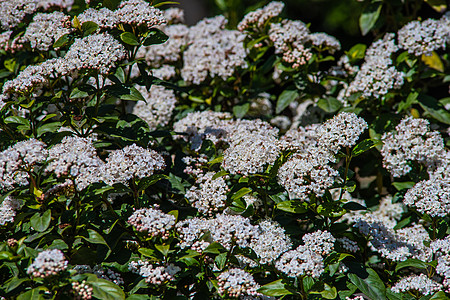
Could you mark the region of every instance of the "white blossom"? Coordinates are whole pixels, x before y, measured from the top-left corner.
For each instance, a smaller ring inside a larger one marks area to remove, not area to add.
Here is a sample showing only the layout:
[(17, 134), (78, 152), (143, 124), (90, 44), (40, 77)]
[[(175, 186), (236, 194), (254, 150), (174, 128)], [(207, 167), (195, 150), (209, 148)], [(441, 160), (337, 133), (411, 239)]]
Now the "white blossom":
[(252, 275), (241, 269), (234, 268), (217, 275), (217, 285), (219, 286), (218, 290), (219, 294), (224, 295), (228, 297), (242, 299), (243, 296), (256, 296), (259, 294), (256, 290), (260, 287), (258, 283), (256, 283)]
[(60, 272), (66, 270), (68, 262), (65, 258), (63, 252), (57, 249), (51, 250), (45, 250), (39, 253), (38, 255), (31, 265), (27, 268), (27, 273), (35, 277), (39, 277), (44, 278), (49, 276), (56, 275)]
[(396, 293), (400, 293), (408, 291), (416, 291), (424, 295), (431, 295), (435, 292), (442, 290), (442, 285), (439, 283), (429, 278), (424, 274), (418, 275), (413, 275), (403, 278), (392, 287), (391, 290)]
[(175, 216), (168, 214), (164, 213), (157, 208), (144, 208), (134, 211), (133, 214), (128, 218), (128, 223), (135, 227), (137, 231), (141, 232), (145, 232), (151, 237), (155, 237), (160, 236), (164, 238), (167, 238), (170, 230), (174, 227), (176, 219)]

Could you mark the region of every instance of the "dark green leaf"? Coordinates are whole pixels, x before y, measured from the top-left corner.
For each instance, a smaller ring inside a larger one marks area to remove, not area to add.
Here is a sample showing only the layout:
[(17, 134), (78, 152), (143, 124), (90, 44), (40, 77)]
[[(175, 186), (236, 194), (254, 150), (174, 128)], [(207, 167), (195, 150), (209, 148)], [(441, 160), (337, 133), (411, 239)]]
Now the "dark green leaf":
[(169, 179), (169, 177), (163, 174), (156, 174), (149, 177), (144, 178), (139, 181), (138, 187), (138, 191), (142, 191), (146, 189), (157, 182), (164, 179)]
[(233, 197), (232, 195), (231, 200), (235, 200), (240, 198), (249, 193), (253, 191), (249, 188), (241, 188), (240, 190), (233, 194)]
[(43, 292), (47, 290), (46, 288), (41, 286), (28, 291), (24, 293), (19, 295), (17, 298), (17, 300), (41, 300), (45, 299), (43, 295)]
[(116, 300), (125, 299), (125, 293), (120, 287), (113, 283), (107, 280), (98, 278), (94, 274), (89, 274), (88, 277), (87, 283), (92, 287), (93, 291), (93, 296), (99, 299), (106, 300)]
[(446, 296), (445, 292), (441, 291), (437, 292), (428, 300), (447, 300), (450, 298)]
[(12, 291), (18, 287), (23, 283), (29, 280), (28, 278), (23, 278), (13, 277), (10, 281), (6, 283), (6, 292), (8, 293)]
[(317, 104), (321, 109), (328, 113), (333, 113), (337, 111), (342, 107), (342, 103), (338, 100), (337, 99), (332, 97), (327, 97), (329, 98), (320, 99)]
[(412, 188), (415, 184), (415, 182), (411, 181), (407, 181), (409, 182), (393, 182), (392, 185), (399, 191), (404, 190), (402, 189), (407, 189)]
[(139, 41), (138, 40), (134, 34), (130, 32), (124, 32), (120, 35), (120, 39), (125, 43), (129, 45), (136, 46), (140, 45)]
[(408, 260), (398, 263), (395, 269), (396, 272), (401, 269), (404, 268), (408, 267), (412, 267), (420, 269), (426, 269), (430, 264), (420, 261), (422, 260), (414, 259), (406, 259)]
[(51, 210), (49, 209), (41, 215), (40, 213), (36, 213), (31, 217), (30, 222), (31, 226), (38, 232), (42, 232), (46, 230), (50, 224), (51, 218)]
[(420, 106), (431, 116), (437, 120), (441, 122), (446, 124), (450, 124), (450, 112), (445, 109), (436, 99), (430, 96), (422, 94), (420, 94), (418, 98)]
[(215, 261), (216, 264), (219, 270), (222, 270), (225, 266), (226, 261), (227, 259), (228, 253), (226, 252), (224, 253), (222, 253), (216, 256)]
[(368, 277), (363, 279), (359, 277), (355, 274), (347, 274), (352, 283), (358, 287), (358, 289), (371, 299), (375, 299), (380, 300), (386, 299), (386, 289), (384, 284), (381, 280), (377, 273), (372, 269), (369, 268), (365, 270), (368, 272)]
[(88, 238), (84, 237), (83, 238), (87, 241), (94, 244), (101, 244), (107, 246), (109, 249), (109, 247), (102, 235), (96, 231), (91, 229), (88, 229), (87, 231), (89, 235), (89, 237)]
[(166, 42), (169, 38), (165, 33), (158, 29), (154, 28), (152, 28), (148, 33), (143, 42), (144, 47), (145, 46), (148, 46), (156, 44), (161, 44)]
[(243, 118), (245, 116), (249, 109), (250, 105), (249, 103), (246, 103), (242, 105), (237, 105), (233, 106), (233, 113), (236, 118)]
[(360, 27), (362, 34), (362, 35), (366, 35), (373, 27), (378, 19), (381, 11), (382, 6), (382, 2), (380, 1), (376, 1), (371, 3), (364, 9), (364, 10), (360, 17), (359, 22)]
[(87, 21), (83, 23), (82, 26), (83, 35), (85, 36), (89, 35), (97, 30), (99, 27), (95, 22), (89, 21)]
[(352, 151), (352, 156), (354, 157), (358, 156), (363, 153), (378, 145), (379, 144), (381, 144), (381, 141), (379, 141), (371, 139), (367, 139), (362, 141), (355, 146)]
[(343, 205), (343, 208), (349, 211), (364, 210), (368, 209), (364, 206), (356, 202), (348, 202)]
[(278, 114), (282, 112), (285, 108), (289, 106), (289, 104), (295, 100), (298, 96), (298, 92), (295, 90), (284, 90), (280, 95), (278, 98), (276, 105), (276, 114)]
[(65, 34), (58, 38), (58, 40), (53, 44), (53, 48), (58, 48), (62, 47), (68, 43), (70, 39), (69, 40), (69, 35), (67, 34)]
[(278, 280), (274, 281), (265, 285), (258, 289), (258, 292), (263, 294), (267, 296), (277, 297), (278, 296), (290, 295), (294, 293), (288, 290), (282, 282), (282, 278)]
[(219, 254), (226, 251), (226, 249), (220, 244), (216, 242), (213, 242), (202, 252), (205, 253)]
[(213, 175), (212, 180), (214, 180), (220, 177), (221, 177), (225, 176), (229, 174), (227, 171), (223, 170), (221, 171), (220, 171)]
[(48, 123), (41, 126), (37, 128), (37, 135), (38, 137), (47, 132), (57, 132), (60, 127), (62, 126), (61, 122), (51, 122), (53, 123)]
[(146, 248), (140, 248), (139, 247), (138, 252), (147, 257), (154, 257), (154, 250)]
[(20, 124), (25, 126), (30, 127), (30, 122), (26, 119), (22, 117), (16, 116), (8, 116), (10, 117), (5, 118), (4, 122), (7, 124), (11, 123), (15, 123)]
[(288, 212), (293, 213), (303, 213), (307, 211), (306, 207), (304, 205), (301, 201), (290, 200), (288, 201), (284, 201), (277, 204), (277, 209)]
[(132, 87), (128, 90), (130, 91), (129, 94), (124, 94), (120, 96), (120, 99), (124, 100), (137, 101), (146, 101), (144, 97), (142, 95), (135, 87)]

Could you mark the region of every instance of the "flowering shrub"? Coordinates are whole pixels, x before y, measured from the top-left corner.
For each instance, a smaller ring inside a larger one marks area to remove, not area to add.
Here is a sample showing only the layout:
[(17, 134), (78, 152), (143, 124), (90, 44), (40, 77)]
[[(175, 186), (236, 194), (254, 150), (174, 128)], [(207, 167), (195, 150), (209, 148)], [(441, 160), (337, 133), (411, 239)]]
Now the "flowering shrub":
[(373, 1), (376, 13), (363, 12), (362, 33), (377, 29), (373, 42), (344, 49), (336, 38), (321, 32), (312, 32), (305, 22), (283, 18), (283, 2), (273, 2), (250, 12), (232, 29), (224, 15), (204, 19), (192, 26), (185, 25), (182, 10), (151, 4), (143, 0), (106, 1), (38, 0), (5, 0), (0, 2), (0, 44), (2, 89), (0, 101), (0, 296), (9, 299), (214, 299), (446, 299), (450, 294), (450, 221), (449, 82), (450, 56), (445, 50), (450, 40), (450, 13), (434, 18), (400, 21), (395, 32), (390, 27), (375, 26), (383, 1)]

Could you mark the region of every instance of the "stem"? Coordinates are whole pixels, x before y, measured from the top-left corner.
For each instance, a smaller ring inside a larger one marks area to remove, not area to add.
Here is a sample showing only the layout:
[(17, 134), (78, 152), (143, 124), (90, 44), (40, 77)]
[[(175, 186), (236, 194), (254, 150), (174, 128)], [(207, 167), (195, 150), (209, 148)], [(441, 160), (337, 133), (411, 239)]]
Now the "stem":
[(346, 147), (346, 154), (347, 152), (346, 159), (345, 168), (344, 177), (343, 188), (342, 186), (341, 190), (338, 202), (339, 201), (341, 201), (343, 196), (345, 184), (347, 183), (347, 179), (349, 167), (352, 156), (350, 152), (350, 148), (348, 147)]

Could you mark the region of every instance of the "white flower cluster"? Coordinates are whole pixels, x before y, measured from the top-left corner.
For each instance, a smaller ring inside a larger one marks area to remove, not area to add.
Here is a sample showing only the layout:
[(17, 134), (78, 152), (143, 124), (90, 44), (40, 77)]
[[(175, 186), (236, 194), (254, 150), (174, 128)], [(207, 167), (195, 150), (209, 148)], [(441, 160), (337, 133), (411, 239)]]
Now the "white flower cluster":
[(29, 1), (17, 0), (5, 0), (0, 2), (0, 22), (2, 29), (7, 30), (16, 27), (22, 20), (26, 15), (31, 14), (37, 9), (37, 4), (38, 0)]
[(232, 298), (240, 298), (244, 296), (259, 296), (257, 290), (260, 286), (255, 281), (251, 274), (241, 269), (233, 268), (218, 275), (217, 280), (218, 290), (219, 294)]
[(386, 34), (383, 39), (379, 39), (372, 44), (366, 52), (365, 61), (361, 68), (354, 79), (346, 89), (342, 89), (338, 97), (341, 101), (346, 102), (345, 98), (355, 93), (362, 93), (362, 98), (375, 98), (382, 97), (387, 94), (390, 90), (399, 88), (403, 85), (404, 79), (404, 74), (396, 70), (391, 58), (391, 55), (399, 49), (395, 44), (394, 34)]
[(422, 21), (411, 21), (401, 28), (398, 32), (398, 43), (400, 48), (406, 50), (410, 53), (416, 56), (427, 55), (431, 55), (432, 52), (439, 49), (445, 49), (446, 43), (450, 41), (450, 25), (444, 16), (439, 20), (429, 19)]
[(111, 35), (107, 33), (99, 33), (90, 35), (83, 38), (76, 39), (69, 49), (64, 58), (65, 63), (70, 71), (81, 69), (97, 70), (100, 74), (106, 74), (114, 67), (116, 63), (126, 58), (127, 55), (124, 46)]
[(176, 76), (176, 69), (174, 66), (168, 65), (162, 65), (160, 68), (152, 70), (152, 75), (156, 77), (164, 80), (168, 80)]
[(118, 23), (118, 19), (114, 11), (112, 11), (105, 7), (99, 9), (89, 8), (84, 11), (79, 15), (77, 17), (81, 25), (82, 24), (89, 21), (95, 23), (102, 29), (111, 29), (115, 27)]
[(160, 236), (165, 239), (169, 237), (170, 231), (175, 225), (176, 218), (172, 215), (164, 213), (156, 207), (154, 208), (144, 208), (136, 210), (128, 219), (128, 223), (135, 227), (137, 231), (142, 232), (147, 232), (150, 237), (155, 237)]
[(429, 259), (430, 249), (424, 246), (423, 241), (429, 241), (429, 235), (423, 227), (422, 225), (415, 225), (411, 227), (407, 227), (397, 231), (397, 232), (386, 226), (381, 219), (371, 214), (356, 219), (355, 227), (364, 235), (368, 236), (371, 238), (369, 243), (372, 249), (380, 253), (382, 257), (385, 257), (394, 261), (403, 261), (411, 257), (425, 260)]
[(325, 158), (329, 155), (319, 148), (315, 147), (310, 147), (309, 150), (316, 149), (316, 151), (295, 154), (290, 157), (288, 161), (281, 166), (278, 171), (278, 182), (288, 191), (291, 198), (298, 198), (304, 201), (309, 199), (309, 195), (313, 193), (318, 196), (323, 196), (326, 190), (332, 186), (335, 181), (335, 178), (339, 175), (338, 171), (328, 165), (329, 160)]
[(184, 21), (184, 10), (180, 8), (175, 7), (171, 7), (163, 11), (164, 17), (167, 21), (167, 23), (172, 24), (183, 23)]
[(8, 222), (13, 222), (16, 214), (16, 211), (20, 209), (23, 203), (22, 201), (14, 198), (10, 196), (6, 196), (0, 205), (0, 226), (4, 225)]
[(262, 29), (270, 19), (276, 17), (280, 14), (284, 7), (284, 3), (277, 1), (272, 1), (264, 7), (250, 12), (246, 15), (244, 17), (240, 22), (237, 27), (239, 31), (249, 30), (254, 28), (258, 29)]
[(308, 38), (312, 45), (319, 48), (320, 49), (326, 50), (332, 54), (337, 51), (341, 50), (341, 45), (339, 41), (334, 37), (322, 32), (317, 32), (319, 33), (314, 33), (310, 34)]
[(368, 128), (366, 121), (353, 113), (342, 112), (327, 121), (317, 128), (316, 132), (319, 146), (320, 146), (333, 152), (337, 153), (341, 147), (350, 147), (354, 145), (363, 131)]
[(47, 10), (54, 7), (57, 8), (65, 8), (68, 10), (70, 10), (75, 0), (7, 0), (2, 0), (0, 3), (0, 26), (5, 30), (11, 29), (19, 25), (21, 21), (25, 18), (25, 16), (33, 13), (39, 9)]
[(123, 285), (124, 283), (122, 276), (118, 273), (113, 271), (113, 270), (106, 268), (100, 265), (96, 265), (92, 267), (88, 265), (76, 265), (73, 269), (77, 271), (80, 274), (89, 273), (94, 274), (99, 278), (101, 278), (112, 282), (118, 285)]
[(241, 247), (248, 247), (252, 238), (257, 232), (257, 226), (251, 225), (250, 220), (239, 215), (229, 215), (219, 214), (213, 219), (194, 218), (185, 220), (177, 223), (177, 229), (181, 239), (180, 246), (182, 248), (190, 247), (206, 233), (210, 232), (212, 240), (219, 243), (227, 249), (230, 250), (233, 244), (235, 244)]
[(155, 130), (159, 126), (165, 126), (170, 122), (172, 113), (175, 107), (177, 100), (173, 91), (157, 85), (152, 85), (149, 91), (143, 86), (135, 85), (136, 89), (141, 93), (145, 100), (146, 101), (138, 101), (133, 108), (133, 113), (148, 123), (150, 130)]
[(88, 285), (84, 279), (81, 283), (79, 282), (72, 282), (72, 289), (76, 300), (85, 300), (92, 299), (93, 293), (93, 289), (89, 284)]
[(47, 172), (54, 172), (59, 177), (64, 176), (69, 176), (75, 178), (76, 185), (78, 190), (82, 190), (90, 184), (96, 182), (100, 181), (99, 169), (105, 164), (97, 155), (91, 139), (72, 136), (66, 136), (60, 143), (55, 145), (49, 149), (48, 157), (49, 163), (46, 169)]
[(312, 56), (310, 49), (305, 47), (305, 43), (307, 43), (309, 39), (309, 30), (303, 22), (299, 21), (283, 20), (282, 23), (275, 23), (270, 25), (269, 36), (270, 40), (274, 43), (275, 53), (282, 54), (283, 61), (292, 64), (292, 68), (297, 68), (307, 63), (307, 62)]
[(319, 231), (309, 234), (305, 234), (303, 237), (304, 245), (298, 246), (295, 250), (291, 250), (283, 254), (278, 260), (275, 265), (276, 268), (290, 277), (297, 277), (303, 275), (308, 275), (317, 278), (323, 273), (324, 269), (323, 257), (331, 252), (334, 246), (335, 239), (328, 231)]
[(286, 132), (280, 139), (279, 143), (279, 147), (283, 150), (295, 150), (298, 152), (302, 152), (307, 151), (308, 147), (317, 146), (317, 140), (316, 129), (321, 125), (317, 124), (308, 126), (304, 127), (300, 126), (296, 127), (293, 127)]
[(147, 2), (143, 0), (127, 0), (122, 2), (121, 2), (116, 11), (115, 10), (115, 15), (119, 23), (132, 25), (136, 26), (145, 25), (149, 28), (154, 27), (165, 24), (166, 22), (162, 12), (152, 6)]
[(56, 74), (67, 74), (68, 72), (64, 59), (58, 58), (54, 58), (37, 65), (31, 65), (27, 66), (24, 70), (19, 73), (17, 77), (4, 83), (3, 88), (3, 93), (6, 94), (20, 93), (25, 93), (29, 94), (32, 93), (36, 95), (42, 93), (41, 89), (49, 83), (49, 79), (53, 77)]
[(222, 165), (224, 169), (228, 171), (232, 174), (237, 174), (246, 175), (264, 172), (264, 166), (271, 165), (276, 161), (280, 153), (278, 146), (278, 140), (276, 137), (257, 132), (259, 133), (246, 134), (245, 138), (238, 138), (238, 142), (232, 142), (229, 148), (226, 149), (223, 154), (223, 161)]
[(74, 30), (71, 26), (70, 19), (71, 17), (61, 12), (55, 12), (51, 13), (39, 13), (35, 15), (32, 22), (28, 26), (23, 37), (23, 41), (28, 41), (33, 49), (37, 49), (41, 51), (48, 51), (52, 47), (53, 43), (57, 41), (62, 35), (71, 33)]
[(199, 84), (203, 82), (207, 79), (208, 75), (212, 78), (218, 76), (225, 80), (232, 75), (237, 68), (246, 68), (247, 66), (245, 59), (247, 52), (243, 44), (245, 35), (238, 31), (223, 29), (227, 22), (224, 16), (218, 16), (211, 19), (205, 19), (201, 21), (196, 25), (190, 28), (188, 36), (189, 47), (185, 50), (183, 59), (184, 63), (181, 72), (182, 79), (187, 82), (195, 84)]
[(47, 150), (45, 149), (46, 145), (44, 143), (32, 138), (32, 139), (19, 142), (3, 151), (0, 154), (0, 190), (8, 190), (14, 188), (14, 185), (27, 185), (29, 176), (27, 172), (31, 170), (35, 165), (44, 162), (47, 157)]
[(443, 288), (441, 284), (429, 278), (424, 274), (418, 275), (413, 275), (403, 278), (392, 287), (391, 290), (396, 293), (401, 293), (407, 291), (416, 291), (423, 295), (431, 295), (438, 291), (442, 290)]
[(347, 237), (343, 237), (336, 240), (341, 243), (342, 248), (348, 251), (354, 253), (358, 253), (356, 252), (360, 251), (360, 248), (356, 242), (352, 240)]
[(155, 264), (152, 264), (148, 261), (137, 260), (139, 261), (133, 261), (129, 263), (129, 270), (140, 275), (140, 276), (144, 277), (146, 282), (151, 284), (158, 285), (164, 284), (168, 281), (174, 281), (177, 273), (181, 271), (181, 268), (172, 264), (168, 264), (164, 266), (159, 266)]
[(200, 213), (211, 216), (216, 213), (220, 212), (226, 205), (227, 194), (228, 187), (224, 178), (220, 177), (213, 179), (215, 172), (209, 172), (205, 174), (199, 174), (195, 184), (186, 192), (185, 197), (188, 199), (192, 206), (198, 209)]
[(403, 201), (407, 205), (416, 208), (421, 214), (427, 214), (432, 217), (446, 217), (450, 211), (450, 164), (440, 167), (430, 175), (429, 180), (424, 180), (415, 184), (413, 188), (409, 189), (405, 195)]
[(113, 151), (106, 160), (107, 161), (102, 170), (102, 174), (104, 182), (110, 185), (117, 183), (121, 183), (127, 185), (129, 180), (133, 178), (141, 178), (151, 176), (155, 171), (165, 169), (165, 163), (163, 158), (160, 154), (153, 150), (145, 149), (134, 144), (132, 144), (122, 149)]
[(409, 164), (413, 160), (428, 166), (436, 164), (443, 157), (444, 151), (444, 144), (439, 132), (429, 130), (429, 121), (425, 119), (415, 119), (411, 117), (406, 117), (396, 127), (395, 131), (386, 133), (382, 136), (383, 144), (381, 151), (383, 158), (383, 166), (388, 169), (394, 177), (400, 177), (410, 172), (412, 168)]
[(63, 252), (57, 249), (51, 250), (45, 250), (39, 253), (38, 255), (31, 265), (27, 268), (27, 273), (35, 277), (39, 277), (44, 278), (52, 275), (56, 275), (60, 272), (66, 270), (68, 262), (65, 258)]
[(269, 220), (265, 220), (258, 225), (257, 233), (251, 241), (249, 246), (257, 255), (261, 264), (271, 264), (282, 254), (291, 249), (292, 243), (289, 237), (285, 233), (285, 231), (277, 222)]

